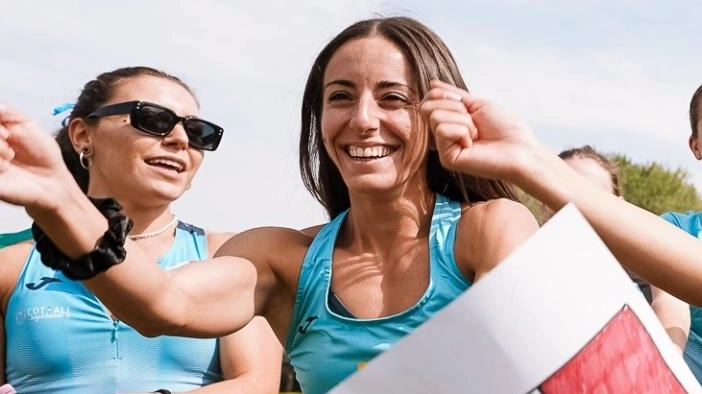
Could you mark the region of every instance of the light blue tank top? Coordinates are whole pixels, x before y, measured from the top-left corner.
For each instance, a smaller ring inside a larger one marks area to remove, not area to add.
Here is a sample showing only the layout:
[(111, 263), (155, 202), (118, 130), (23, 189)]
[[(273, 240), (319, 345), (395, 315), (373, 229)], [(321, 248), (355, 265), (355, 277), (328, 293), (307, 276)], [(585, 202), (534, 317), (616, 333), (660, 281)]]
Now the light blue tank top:
[[(700, 383), (702, 383), (702, 309), (694, 306), (690, 306), (691, 320), (691, 325), (687, 343), (683, 355), (685, 360), (693, 373)], [(662, 215), (662, 218), (685, 231), (698, 239), (702, 239), (702, 212), (677, 213), (669, 212)]]
[[(6, 341), (6, 378), (21, 394), (87, 394), (125, 392), (142, 392), (165, 388), (175, 392), (188, 391), (222, 379), (216, 339), (197, 339), (163, 336), (155, 338), (146, 338), (124, 323), (113, 320), (99, 301), (81, 282), (70, 280), (59, 271), (52, 270), (41, 263), (39, 253), (32, 249), (9, 301), (5, 319)], [(194, 260), (202, 260), (208, 258), (206, 236), (202, 229), (178, 222), (174, 244), (158, 262), (163, 269), (171, 269)]]
[(453, 254), (456, 226), (461, 214), (461, 204), (437, 194), (429, 236), (430, 279), (428, 287), (419, 301), (412, 307), (395, 315), (374, 319), (358, 319), (344, 316), (333, 311), (328, 304), (332, 272), (332, 254), (339, 230), (348, 212), (344, 212), (322, 228), (307, 251), (301, 270), (292, 320), (287, 336), (286, 351), (290, 358), (303, 392), (307, 394), (325, 393), (383, 351), (416, 328), (466, 290), (470, 285), (456, 265)]
[(18, 232), (12, 233), (6, 233), (0, 234), (0, 248), (8, 246), (24, 241), (31, 240), (32, 236), (31, 228), (27, 229)]

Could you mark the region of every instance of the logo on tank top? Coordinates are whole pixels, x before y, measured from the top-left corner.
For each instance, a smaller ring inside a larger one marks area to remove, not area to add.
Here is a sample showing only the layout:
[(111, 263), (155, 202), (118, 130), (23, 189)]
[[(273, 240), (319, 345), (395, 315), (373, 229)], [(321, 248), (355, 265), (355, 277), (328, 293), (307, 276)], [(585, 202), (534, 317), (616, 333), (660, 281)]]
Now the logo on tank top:
[(60, 282), (61, 282), (61, 280), (56, 278), (50, 277), (42, 277), (40, 282), (38, 284), (36, 283), (28, 283), (24, 286), (30, 290), (38, 290), (42, 288), (51, 283)]
[(306, 334), (310, 325), (316, 320), (319, 318), (318, 315), (313, 315), (315, 316), (310, 316), (305, 319), (304, 323), (299, 326), (298, 328), (298, 332), (302, 334)]
[(26, 321), (36, 322), (38, 321), (50, 319), (64, 319), (70, 317), (70, 308), (67, 306), (30, 306), (32, 307), (27, 307), (17, 312), (16, 317), (17, 323), (22, 323)]

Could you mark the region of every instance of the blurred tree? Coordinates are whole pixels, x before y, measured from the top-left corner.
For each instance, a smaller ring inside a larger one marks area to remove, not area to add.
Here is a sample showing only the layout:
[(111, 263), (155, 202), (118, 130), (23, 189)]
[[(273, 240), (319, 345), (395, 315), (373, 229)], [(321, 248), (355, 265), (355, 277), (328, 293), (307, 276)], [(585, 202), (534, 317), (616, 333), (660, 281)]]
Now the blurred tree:
[(677, 211), (702, 210), (702, 200), (698, 192), (689, 180), (690, 174), (682, 168), (671, 170), (658, 163), (654, 162), (643, 164), (634, 163), (627, 156), (620, 154), (611, 155), (611, 159), (618, 165), (620, 173), (620, 182), (622, 194), (627, 201), (658, 215), (668, 211)]
[(552, 216), (553, 212), (539, 201), (519, 188), (515, 187), (518, 201), (525, 205), (535, 217), (540, 225), (544, 223)]
[[(702, 210), (702, 198), (693, 184), (689, 181), (690, 175), (686, 170), (679, 168), (672, 170), (667, 168), (659, 163), (653, 162), (645, 164), (635, 163), (623, 154), (612, 154), (607, 156), (618, 166), (620, 190), (623, 197), (629, 202), (658, 215), (668, 211), (684, 212), (691, 210)], [(534, 215), (541, 225), (553, 214), (550, 210), (543, 206), (540, 202), (521, 190), (517, 190), (519, 199)]]

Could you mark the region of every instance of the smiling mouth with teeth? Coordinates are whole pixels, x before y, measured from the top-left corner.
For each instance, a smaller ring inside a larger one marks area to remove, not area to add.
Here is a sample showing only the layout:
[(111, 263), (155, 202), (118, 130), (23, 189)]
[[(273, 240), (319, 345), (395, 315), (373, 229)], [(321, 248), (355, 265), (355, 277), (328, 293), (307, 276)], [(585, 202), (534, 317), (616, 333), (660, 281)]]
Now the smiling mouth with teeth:
[(392, 149), (386, 146), (362, 147), (358, 147), (350, 146), (346, 149), (348, 154), (351, 158), (358, 159), (373, 159), (382, 158), (388, 156), (392, 153)]
[(146, 163), (150, 165), (162, 167), (173, 170), (179, 173), (183, 172), (185, 170), (184, 166), (174, 161), (166, 159), (160, 158), (154, 159), (146, 160)]

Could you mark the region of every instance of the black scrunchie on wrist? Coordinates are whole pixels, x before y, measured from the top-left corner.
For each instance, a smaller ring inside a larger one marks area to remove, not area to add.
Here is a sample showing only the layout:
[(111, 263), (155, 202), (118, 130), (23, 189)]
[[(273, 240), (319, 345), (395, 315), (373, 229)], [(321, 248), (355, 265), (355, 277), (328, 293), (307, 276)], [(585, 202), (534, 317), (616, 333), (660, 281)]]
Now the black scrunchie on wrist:
[(91, 201), (108, 220), (108, 229), (102, 237), (97, 241), (95, 249), (76, 260), (72, 261), (62, 253), (35, 222), (32, 226), (32, 232), (43, 264), (55, 270), (60, 270), (68, 277), (75, 280), (83, 280), (92, 278), (98, 274), (105, 271), (109, 268), (124, 261), (126, 254), (124, 247), (126, 239), (133, 226), (132, 220), (119, 213), (123, 207), (114, 199), (110, 198), (103, 199), (97, 198), (90, 198)]

